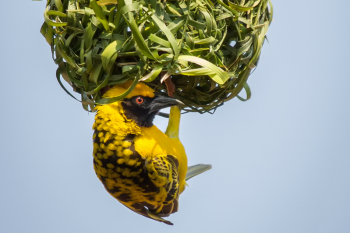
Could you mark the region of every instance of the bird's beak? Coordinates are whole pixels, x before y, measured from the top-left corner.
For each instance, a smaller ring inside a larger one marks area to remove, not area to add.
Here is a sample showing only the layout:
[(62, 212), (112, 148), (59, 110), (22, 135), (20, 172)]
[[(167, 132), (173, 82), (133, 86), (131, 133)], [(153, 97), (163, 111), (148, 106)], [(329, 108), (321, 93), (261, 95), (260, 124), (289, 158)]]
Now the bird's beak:
[(176, 105), (185, 105), (182, 102), (174, 98), (170, 97), (160, 96), (156, 96), (153, 100), (151, 104), (150, 103), (150, 108), (149, 113), (156, 112), (164, 108), (169, 107)]

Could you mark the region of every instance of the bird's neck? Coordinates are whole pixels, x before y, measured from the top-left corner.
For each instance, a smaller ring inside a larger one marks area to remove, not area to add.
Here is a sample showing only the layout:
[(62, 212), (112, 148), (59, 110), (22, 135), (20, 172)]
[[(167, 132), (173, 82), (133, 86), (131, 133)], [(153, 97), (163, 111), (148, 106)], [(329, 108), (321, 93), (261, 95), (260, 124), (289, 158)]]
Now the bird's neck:
[(93, 130), (104, 131), (108, 132), (111, 134), (115, 134), (119, 136), (126, 136), (130, 134), (138, 135), (141, 134), (141, 127), (137, 125), (135, 121), (126, 117), (120, 103), (116, 103), (107, 105), (98, 106), (96, 107), (97, 111), (95, 118), (95, 122), (93, 126)]
[(122, 106), (124, 110), (124, 114), (127, 118), (132, 120), (135, 121), (138, 126), (143, 127), (152, 127), (154, 118), (155, 118), (156, 112), (150, 114), (147, 112), (142, 111), (138, 111), (138, 109), (133, 109), (123, 103), (121, 103)]

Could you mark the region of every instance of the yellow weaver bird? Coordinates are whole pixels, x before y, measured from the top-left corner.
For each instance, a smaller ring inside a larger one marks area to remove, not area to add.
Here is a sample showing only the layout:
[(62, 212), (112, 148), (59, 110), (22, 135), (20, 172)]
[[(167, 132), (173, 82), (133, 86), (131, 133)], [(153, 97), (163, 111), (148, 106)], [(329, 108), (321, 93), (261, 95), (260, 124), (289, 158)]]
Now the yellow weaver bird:
[[(179, 195), (184, 191), (186, 182), (187, 164), (187, 157), (183, 146), (178, 137), (181, 112), (176, 105), (183, 104), (174, 98), (155, 95), (152, 89), (143, 83), (138, 83), (133, 91), (122, 100), (106, 105), (96, 106), (97, 111), (93, 128), (94, 132), (93, 139), (93, 160), (95, 172), (107, 191), (125, 206), (139, 214), (152, 219), (171, 225), (172, 223), (162, 218), (170, 215), (178, 210)], [(169, 123), (165, 134), (152, 123), (158, 110), (172, 106), (170, 113)], [(104, 97), (115, 97), (125, 92), (130, 87), (131, 81), (123, 84), (114, 86), (105, 93)], [(208, 167), (195, 170), (192, 166), (192, 170), (187, 179), (208, 169)]]

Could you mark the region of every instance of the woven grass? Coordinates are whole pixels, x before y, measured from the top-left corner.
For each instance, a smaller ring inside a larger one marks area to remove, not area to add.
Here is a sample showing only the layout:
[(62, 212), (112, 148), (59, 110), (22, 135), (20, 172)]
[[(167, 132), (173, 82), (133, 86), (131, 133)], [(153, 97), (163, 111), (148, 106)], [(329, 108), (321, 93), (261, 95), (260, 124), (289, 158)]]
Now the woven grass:
[[(248, 100), (251, 94), (247, 81), (251, 72), (257, 65), (265, 36), (272, 19), (273, 8), (270, 0), (198, 0), (178, 1), (140, 0), (103, 0), (99, 1), (81, 0), (48, 0), (44, 15), (45, 21), (40, 31), (51, 46), (53, 58), (58, 67), (56, 76), (61, 86), (69, 94), (74, 97), (62, 84), (61, 77), (77, 92), (81, 94), (81, 101), (85, 110), (92, 111), (95, 104), (107, 104), (124, 98), (140, 80), (146, 82), (160, 93), (166, 93), (166, 86), (162, 81), (170, 76), (176, 87), (175, 97), (184, 102), (186, 106), (182, 111), (204, 113), (213, 111), (227, 101), (237, 96), (241, 100)], [(123, 95), (113, 98), (102, 98), (102, 93), (106, 87), (130, 80), (134, 81), (132, 86)], [(238, 95), (243, 88), (246, 92), (246, 99), (242, 98)]]

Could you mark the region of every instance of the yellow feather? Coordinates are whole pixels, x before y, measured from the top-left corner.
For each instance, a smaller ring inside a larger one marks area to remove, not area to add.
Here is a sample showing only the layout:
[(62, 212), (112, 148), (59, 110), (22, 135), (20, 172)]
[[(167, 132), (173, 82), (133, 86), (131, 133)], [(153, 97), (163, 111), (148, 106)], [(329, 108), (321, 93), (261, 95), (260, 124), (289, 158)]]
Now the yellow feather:
[[(169, 222), (161, 218), (156, 214), (162, 214), (163, 207), (168, 206), (176, 202), (177, 207), (178, 196), (184, 189), (186, 183), (185, 180), (187, 169), (187, 157), (183, 146), (179, 139), (180, 111), (178, 107), (172, 107), (166, 134), (159, 130), (156, 126), (146, 127), (140, 127), (133, 120), (126, 117), (120, 101), (105, 105), (96, 106), (97, 111), (93, 128), (95, 130), (94, 137), (94, 167), (97, 175), (104, 185), (108, 192), (126, 206), (138, 213), (155, 220), (169, 224)], [(135, 89), (125, 98), (130, 98), (134, 96), (142, 96), (154, 98), (154, 91), (144, 83), (138, 83)], [(125, 92), (131, 84), (131, 82), (127, 82), (123, 84), (114, 86), (102, 97), (112, 97), (117, 96)], [(146, 168), (147, 176), (143, 175)], [(127, 139), (131, 135), (132, 141)], [(168, 215), (172, 213), (171, 207)]]
[[(141, 82), (139, 82), (136, 86), (133, 91), (126, 96), (126, 98), (130, 98), (134, 96), (143, 96), (152, 98), (155, 96), (153, 90), (145, 84)], [(132, 81), (128, 81), (124, 83), (117, 85), (114, 86), (105, 93), (103, 97), (108, 98), (118, 96), (122, 94), (129, 88), (132, 83)]]

